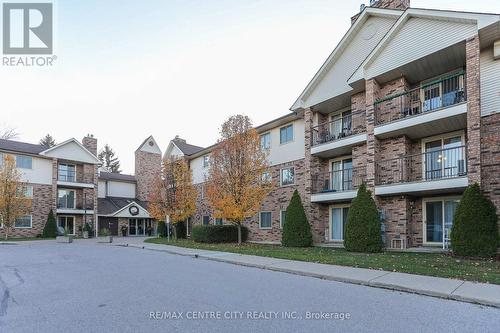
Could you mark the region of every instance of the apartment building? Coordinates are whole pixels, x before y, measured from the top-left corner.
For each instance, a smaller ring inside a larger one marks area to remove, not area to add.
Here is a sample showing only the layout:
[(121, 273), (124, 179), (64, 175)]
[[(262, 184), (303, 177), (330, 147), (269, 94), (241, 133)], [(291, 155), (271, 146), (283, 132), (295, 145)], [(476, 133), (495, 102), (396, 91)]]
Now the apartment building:
[[(109, 229), (112, 235), (122, 235), (121, 231), (124, 226), (126, 236), (144, 236), (149, 233), (155, 234), (156, 224), (147, 211), (149, 193), (153, 180), (159, 175), (161, 166), (161, 151), (153, 136), (146, 139), (135, 152), (135, 175), (130, 175), (111, 173), (99, 168), (100, 162), (97, 157), (97, 139), (90, 135), (83, 138), (82, 143), (73, 138), (48, 149), (40, 145), (8, 140), (0, 140), (0, 163), (2, 163), (6, 154), (14, 156), (17, 168), (21, 173), (23, 182), (27, 184), (26, 195), (32, 198), (31, 213), (16, 220), (10, 237), (36, 237), (42, 234), (50, 209), (56, 214), (57, 225), (67, 229), (70, 235), (81, 236), (84, 224), (88, 223), (96, 230)], [(0, 236), (4, 235), (4, 230), (0, 225)]]
[(448, 242), (454, 214), (461, 195), (469, 184), (477, 182), (500, 210), (500, 141), (498, 133), (500, 122), (500, 53), (500, 15), (409, 8), (409, 1), (378, 1), (352, 18), (352, 26), (293, 105), (292, 111), (304, 111), (305, 135), (306, 203), (316, 242), (342, 245), (347, 214), (358, 185), (365, 182), (374, 194), (383, 224), (384, 240), (387, 248), (403, 248), (423, 246), (445, 246)]
[[(5, 154), (14, 156), (16, 165), (22, 176), (22, 181), (26, 183), (25, 195), (32, 198), (31, 213), (16, 220), (10, 235), (14, 237), (35, 237), (42, 234), (50, 209), (55, 213), (58, 225), (66, 229), (73, 235), (81, 235), (82, 227), (85, 222), (93, 224), (96, 219), (97, 195), (97, 170), (100, 163), (96, 156), (97, 152), (97, 140), (90, 135), (83, 138), (81, 143), (75, 139), (70, 139), (51, 148), (46, 148), (40, 145), (26, 143), (9, 140), (0, 140), (0, 163), (3, 163)], [(6, 231), (0, 226), (0, 236)]]
[[(274, 180), (277, 186), (264, 200), (259, 213), (244, 223), (250, 230), (249, 241), (279, 243), (281, 239), (282, 225), (285, 219), (285, 212), (295, 188), (304, 196), (305, 187), (304, 160), (305, 154), (303, 113), (299, 112), (292, 112), (255, 128), (261, 136), (261, 148), (269, 150), (269, 157), (270, 170), (263, 177)], [(196, 213), (188, 221), (188, 235), (193, 225), (224, 224), (228, 222), (223, 219), (214, 217), (205, 194), (205, 183), (208, 170), (210, 154), (215, 145), (205, 148), (187, 144), (185, 140), (177, 137), (170, 142), (165, 154), (165, 158), (172, 157), (181, 157), (187, 160), (192, 171), (193, 182), (198, 190)]]

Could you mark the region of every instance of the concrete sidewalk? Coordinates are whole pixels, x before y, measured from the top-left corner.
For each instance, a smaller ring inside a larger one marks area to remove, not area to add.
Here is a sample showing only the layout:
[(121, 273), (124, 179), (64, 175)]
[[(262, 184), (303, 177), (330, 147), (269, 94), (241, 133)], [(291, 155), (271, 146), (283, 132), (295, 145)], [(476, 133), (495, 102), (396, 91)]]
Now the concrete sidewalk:
[(127, 242), (126, 238), (121, 242), (115, 242), (114, 246), (126, 246), (198, 258), (282, 272), (336, 281), (363, 285), (431, 296), (491, 306), (500, 308), (500, 285), (469, 282), (461, 280), (435, 277), (377, 270), (315, 263), (239, 254), (224, 252), (194, 249), (165, 245), (134, 242)]

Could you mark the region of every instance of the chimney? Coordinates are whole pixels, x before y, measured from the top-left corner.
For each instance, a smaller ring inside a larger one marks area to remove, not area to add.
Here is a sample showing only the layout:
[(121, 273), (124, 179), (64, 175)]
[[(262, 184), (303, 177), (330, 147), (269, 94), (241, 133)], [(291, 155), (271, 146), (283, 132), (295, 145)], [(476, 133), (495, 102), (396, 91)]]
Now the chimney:
[(176, 135), (173, 141), (179, 142), (186, 143), (186, 140), (181, 138), (179, 135)]
[(92, 134), (88, 134), (82, 139), (82, 143), (85, 148), (90, 151), (93, 155), (97, 156), (97, 140)]
[[(388, 9), (407, 10), (410, 6), (410, 0), (377, 0), (379, 1), (373, 0), (368, 1), (370, 2), (369, 7), (375, 8)], [(351, 24), (355, 24), (354, 23), (357, 19), (366, 6), (362, 4), (361, 3), (360, 12), (352, 17), (351, 18)]]
[(135, 151), (135, 175), (137, 183), (136, 188), (136, 197), (142, 201), (148, 201), (151, 188), (154, 186), (154, 181), (160, 176), (161, 168), (161, 151), (153, 137), (151, 136), (145, 140), (141, 146)]

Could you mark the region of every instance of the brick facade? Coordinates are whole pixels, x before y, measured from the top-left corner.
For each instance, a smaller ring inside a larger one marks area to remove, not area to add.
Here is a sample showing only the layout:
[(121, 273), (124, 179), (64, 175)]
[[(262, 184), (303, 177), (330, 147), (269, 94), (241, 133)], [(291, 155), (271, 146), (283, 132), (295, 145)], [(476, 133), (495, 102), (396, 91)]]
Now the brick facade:
[(154, 182), (160, 173), (161, 165), (161, 154), (158, 154), (140, 150), (135, 151), (135, 175), (137, 182), (137, 192), (136, 197), (140, 200), (144, 201), (148, 201), (149, 195)]

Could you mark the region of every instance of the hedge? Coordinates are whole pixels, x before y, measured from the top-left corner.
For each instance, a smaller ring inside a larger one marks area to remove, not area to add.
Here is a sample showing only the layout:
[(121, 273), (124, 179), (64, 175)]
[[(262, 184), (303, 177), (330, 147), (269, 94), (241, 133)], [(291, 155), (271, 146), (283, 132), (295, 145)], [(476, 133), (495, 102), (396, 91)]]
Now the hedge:
[[(192, 232), (192, 238), (195, 242), (206, 243), (223, 243), (238, 242), (238, 229), (236, 225), (198, 225), (193, 227)], [(248, 234), (248, 230), (245, 226), (241, 226), (242, 237), (242, 241), (246, 241)]]
[(286, 211), (286, 216), (282, 234), (282, 245), (286, 247), (307, 247), (312, 246), (313, 242), (309, 223), (306, 216), (301, 200), (300, 196), (297, 190), (295, 190)]
[(480, 186), (476, 183), (468, 187), (465, 191), (461, 199), (455, 212), (450, 238), (451, 238), (451, 247), (455, 255), (464, 256), (473, 256), (490, 257), (496, 254), (499, 239), (497, 221), (496, 209), (493, 203), (481, 193)]
[(185, 222), (181, 221), (183, 222), (178, 222), (174, 224), (177, 239), (184, 239), (187, 237), (186, 230), (186, 226)]

